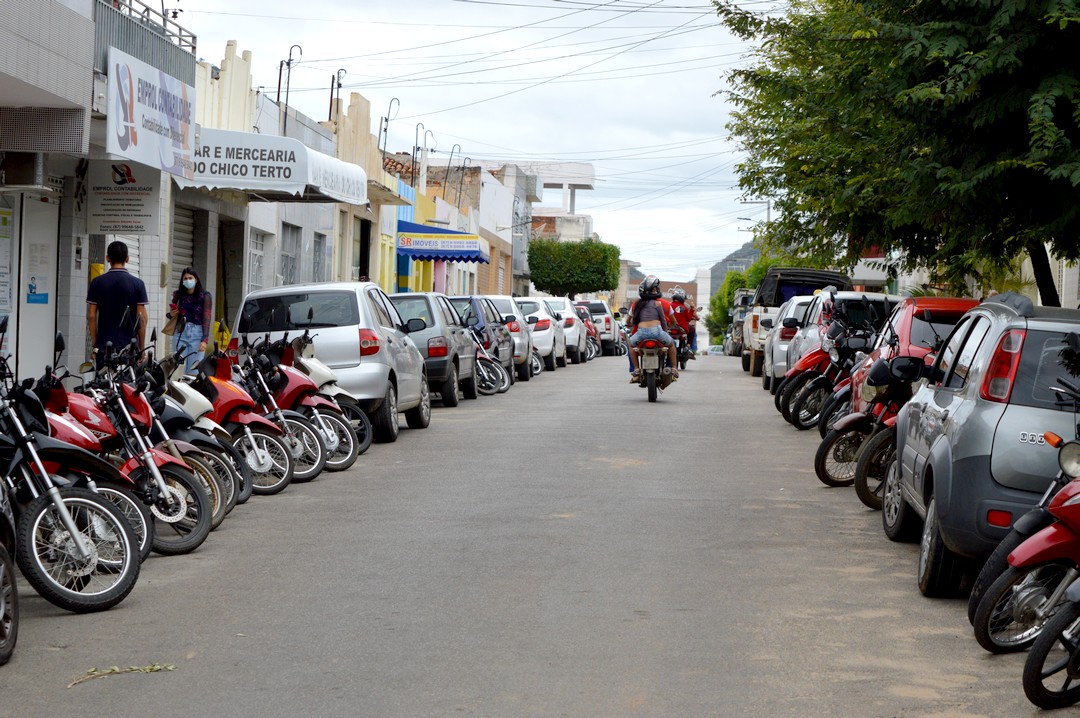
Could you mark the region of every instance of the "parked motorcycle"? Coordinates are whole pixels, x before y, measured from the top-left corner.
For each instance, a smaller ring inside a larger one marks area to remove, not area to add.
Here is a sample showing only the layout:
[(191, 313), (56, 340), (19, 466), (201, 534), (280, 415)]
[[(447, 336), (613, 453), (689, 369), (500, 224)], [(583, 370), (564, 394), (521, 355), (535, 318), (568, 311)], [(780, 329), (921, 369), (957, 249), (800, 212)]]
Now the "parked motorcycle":
[[(113, 504), (87, 488), (75, 487), (73, 481), (95, 476), (124, 481), (118, 470), (100, 457), (50, 437), (44, 406), (31, 389), (31, 381), (16, 382), (5, 356), (0, 358), (0, 461), (4, 467), (4, 479), (16, 521), (16, 561), (30, 585), (52, 604), (76, 613), (105, 610), (122, 601), (134, 587), (139, 574), (138, 544), (130, 526)], [(0, 318), (0, 343), (7, 331), (7, 316)]]
[(485, 349), (480, 335), (475, 327), (471, 327), (470, 335), (476, 348), (476, 379), (477, 391), (483, 395), (490, 395), (507, 392), (512, 384), (509, 372), (493, 357)]
[(17, 641), (19, 625), (19, 598), (12, 553), (16, 553), (15, 536), (15, 520), (8, 500), (6, 484), (0, 480), (0, 665), (6, 664), (12, 657)]
[(646, 339), (639, 344), (640, 356), (638, 361), (640, 372), (639, 386), (648, 389), (648, 401), (651, 403), (656, 401), (659, 394), (670, 386), (674, 379), (671, 367), (667, 366), (668, 347), (656, 339)]
[(223, 353), (215, 351), (205, 357), (195, 376), (182, 379), (211, 402), (213, 409), (208, 417), (228, 431), (234, 446), (242, 455), (252, 472), (252, 491), (261, 495), (272, 495), (284, 490), (293, 479), (293, 460), (289, 449), (283, 441), (283, 432), (278, 425), (262, 416), (250, 394), (232, 379), (231, 363)]
[(873, 341), (875, 331), (872, 325), (850, 326), (841, 317), (833, 320), (820, 347), (828, 354), (829, 364), (822, 374), (806, 382), (800, 390), (790, 398), (789, 422), (798, 430), (807, 430), (816, 426), (826, 403), (836, 391), (837, 385), (849, 376), (859, 354), (868, 350)]

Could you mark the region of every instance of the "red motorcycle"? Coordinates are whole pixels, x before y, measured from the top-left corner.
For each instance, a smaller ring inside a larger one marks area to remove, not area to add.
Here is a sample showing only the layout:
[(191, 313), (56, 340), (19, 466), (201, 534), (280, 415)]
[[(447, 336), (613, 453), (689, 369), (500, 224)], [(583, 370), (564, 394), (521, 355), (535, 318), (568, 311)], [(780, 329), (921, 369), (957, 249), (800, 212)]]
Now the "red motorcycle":
[(209, 415), (210, 419), (225, 428), (233, 439), (233, 446), (240, 451), (252, 471), (253, 493), (264, 495), (276, 494), (285, 489), (293, 479), (293, 460), (289, 449), (283, 440), (283, 431), (273, 422), (262, 416), (255, 401), (247, 391), (232, 379), (232, 364), (222, 352), (213, 352), (204, 359), (194, 378), (184, 378), (189, 385), (212, 402), (213, 408)]
[(154, 551), (168, 555), (189, 553), (202, 545), (213, 526), (213, 506), (206, 486), (188, 462), (152, 445), (147, 437), (153, 425), (153, 411), (145, 393), (149, 383), (144, 380), (134, 385), (119, 379), (136, 365), (134, 352), (127, 350), (118, 354), (108, 352), (102, 368), (93, 379), (82, 386), (78, 392), (66, 392), (59, 380), (45, 381), (46, 407), (59, 417), (69, 416), (93, 434), (104, 454), (115, 456), (121, 473), (130, 478), (137, 488), (136, 494), (148, 507), (153, 518), (152, 545)]

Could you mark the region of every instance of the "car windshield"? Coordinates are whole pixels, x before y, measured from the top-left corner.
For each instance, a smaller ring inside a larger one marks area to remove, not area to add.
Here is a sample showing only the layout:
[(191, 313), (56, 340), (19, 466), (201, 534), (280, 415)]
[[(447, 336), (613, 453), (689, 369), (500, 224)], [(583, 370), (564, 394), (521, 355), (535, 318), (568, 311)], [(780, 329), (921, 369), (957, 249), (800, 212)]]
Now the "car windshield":
[(473, 304), (470, 298), (464, 297), (466, 298), (455, 298), (450, 300), (453, 305), (460, 315), (463, 322), (465, 322), (475, 314)]
[(939, 313), (932, 316), (932, 322), (928, 322), (918, 315), (913, 315), (910, 333), (910, 344), (924, 346), (933, 349), (937, 348), (938, 344), (947, 337), (961, 317), (963, 313), (950, 317)]
[(436, 326), (432, 319), (432, 314), (427, 297), (421, 296), (398, 296), (390, 298), (405, 323), (411, 319), (416, 318), (422, 319), (428, 327)]
[[(359, 321), (355, 295), (352, 291), (336, 292), (310, 292), (283, 294), (247, 299), (240, 316), (238, 329), (239, 333), (286, 331), (309, 327), (320, 328), (357, 325)], [(311, 321), (307, 319), (311, 309)]]
[(602, 302), (586, 302), (578, 305), (580, 306), (586, 306), (592, 315), (603, 315), (607, 313), (607, 310), (605, 306)]
[[(1072, 404), (1058, 405), (1059, 396), (1049, 387), (1056, 385), (1059, 377), (1076, 386), (1080, 373), (1080, 357), (1067, 346), (1064, 332), (1028, 330), (1024, 342), (1020, 360), (1010, 399), (1011, 404), (1068, 411), (1074, 410)], [(1061, 399), (1067, 398), (1062, 394)]]

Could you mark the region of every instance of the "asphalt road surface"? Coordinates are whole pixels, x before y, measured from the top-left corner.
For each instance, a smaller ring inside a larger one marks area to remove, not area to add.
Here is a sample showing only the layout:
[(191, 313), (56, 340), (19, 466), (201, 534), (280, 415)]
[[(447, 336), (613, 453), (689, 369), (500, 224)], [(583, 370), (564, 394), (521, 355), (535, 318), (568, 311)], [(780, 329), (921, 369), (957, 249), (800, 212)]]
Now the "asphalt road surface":
[[(15, 658), (0, 670), (0, 716), (584, 716), (855, 716), (960, 718), (1037, 715), (1020, 688), (1024, 655), (990, 657), (972, 638), (962, 601), (925, 600), (915, 586), (916, 547), (890, 543), (880, 529), (880, 514), (863, 509), (852, 489), (828, 489), (812, 473), (817, 432), (796, 432), (774, 411), (770, 396), (729, 357), (702, 357), (653, 405), (643, 390), (627, 384), (625, 358), (603, 358), (520, 382), (506, 394), (435, 409), (429, 430), (404, 430), (396, 445), (374, 445), (353, 469), (241, 505), (194, 555), (147, 559), (138, 584), (125, 602), (107, 613), (75, 616), (54, 608), (21, 583), (23, 619)], [(173, 671), (117, 673), (67, 687), (89, 671), (156, 665), (176, 666)]]

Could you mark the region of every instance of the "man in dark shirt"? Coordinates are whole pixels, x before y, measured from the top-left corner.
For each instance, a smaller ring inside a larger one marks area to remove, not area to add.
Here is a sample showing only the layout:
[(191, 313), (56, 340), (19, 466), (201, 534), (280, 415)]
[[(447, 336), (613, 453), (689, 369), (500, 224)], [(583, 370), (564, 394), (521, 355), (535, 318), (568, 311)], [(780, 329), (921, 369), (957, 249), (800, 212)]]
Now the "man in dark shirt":
[(130, 274), (125, 267), (128, 259), (128, 247), (123, 241), (114, 241), (107, 247), (107, 258), (110, 265), (110, 270), (91, 281), (87, 294), (89, 335), (99, 366), (104, 358), (106, 344), (111, 342), (115, 351), (125, 347), (135, 338), (140, 351), (144, 347), (146, 326), (148, 321), (146, 288), (142, 280)]

